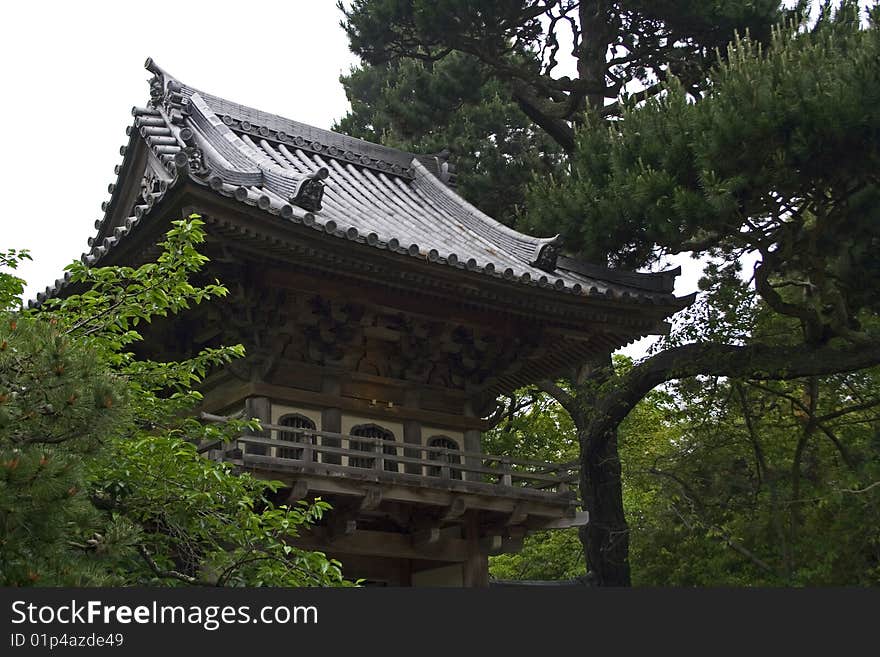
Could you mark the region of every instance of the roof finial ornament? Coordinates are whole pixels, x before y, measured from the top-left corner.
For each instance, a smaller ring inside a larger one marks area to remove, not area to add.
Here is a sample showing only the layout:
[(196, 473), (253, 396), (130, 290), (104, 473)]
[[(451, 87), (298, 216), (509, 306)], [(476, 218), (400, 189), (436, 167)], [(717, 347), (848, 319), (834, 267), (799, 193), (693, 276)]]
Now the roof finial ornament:
[(203, 151), (197, 146), (193, 130), (185, 126), (179, 131), (178, 136), (180, 140), (184, 142), (185, 147), (175, 154), (173, 161), (177, 169), (186, 170), (193, 176), (202, 180), (206, 180), (212, 171), (210, 166), (206, 163)]
[(560, 234), (556, 236), (542, 240), (537, 245), (533, 258), (529, 263), (536, 267), (545, 271), (552, 272), (557, 268), (557, 260), (563, 244)]
[(154, 75), (149, 81), (150, 91), (150, 99), (148, 103), (149, 108), (159, 109), (164, 93), (165, 87), (163, 71), (156, 65), (152, 58), (148, 57), (145, 63), (145, 68)]
[(191, 114), (190, 101), (182, 92), (182, 85), (171, 77), (155, 63), (149, 56), (145, 63), (145, 68), (155, 76), (149, 80), (151, 97), (148, 106), (163, 111), (174, 125), (183, 125), (185, 116)]
[(324, 191), (324, 185), (321, 181), (329, 176), (329, 170), (325, 167), (321, 167), (312, 173), (307, 174), (299, 186), (295, 194), (291, 195), (289, 199), (290, 202), (308, 211), (319, 211), (322, 207), (321, 203)]
[(456, 182), (455, 165), (449, 161), (451, 153), (448, 148), (443, 148), (439, 153), (435, 154), (438, 172), (438, 178), (447, 185), (454, 187)]

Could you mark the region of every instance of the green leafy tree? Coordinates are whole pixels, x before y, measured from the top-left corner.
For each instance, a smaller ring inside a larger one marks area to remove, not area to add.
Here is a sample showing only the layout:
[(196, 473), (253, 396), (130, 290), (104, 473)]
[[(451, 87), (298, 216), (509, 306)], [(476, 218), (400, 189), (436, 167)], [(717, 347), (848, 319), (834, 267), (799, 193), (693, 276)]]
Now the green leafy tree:
[[(244, 354), (240, 345), (205, 350), (182, 362), (156, 362), (137, 359), (129, 349), (141, 339), (136, 326), (226, 293), (218, 282), (196, 287), (188, 281), (207, 260), (196, 249), (205, 236), (197, 217), (173, 222), (156, 261), (137, 267), (106, 267), (91, 269), (77, 262), (69, 267), (73, 294), (47, 301), (39, 311), (22, 311), (17, 297), (23, 286), (11, 273), (0, 274), (0, 292), (5, 309), (0, 317), (0, 532), (0, 580), (4, 585), (197, 584), (228, 585), (331, 585), (344, 583), (338, 562), (291, 546), (289, 539), (328, 508), (324, 502), (291, 508), (272, 504), (272, 495), (280, 483), (260, 481), (199, 456), (195, 446), (202, 441), (225, 439), (257, 426), (252, 422), (232, 421), (224, 425), (203, 425), (189, 414), (201, 398), (193, 388), (209, 370)], [(3, 264), (14, 265), (22, 255), (7, 251)]]
[[(669, 74), (676, 75), (697, 93), (705, 86), (705, 70), (714, 63), (714, 49), (724, 48), (735, 32), (750, 31), (758, 40), (769, 37), (771, 26), (785, 17), (776, 0), (743, 3), (738, 0), (697, 1), (693, 0), (644, 1), (640, 0), (524, 0), (517, 2), (502, 0), (355, 0), (349, 4), (339, 2), (352, 50), (373, 65), (401, 59), (434, 62), (456, 55), (465, 55), (479, 62), (485, 74), (506, 86), (508, 98), (567, 153), (575, 148), (575, 125), (583, 120), (588, 109), (607, 117), (620, 113), (622, 99), (631, 95), (640, 100), (658, 93)], [(640, 82), (643, 88), (633, 95), (630, 82)]]
[[(558, 463), (576, 462), (578, 454), (575, 430), (570, 417), (552, 397), (533, 387), (514, 392), (508, 397), (504, 415), (495, 426), (483, 436), (483, 445), (488, 453), (517, 455), (518, 457)], [(586, 572), (583, 551), (576, 529), (535, 532), (525, 538), (522, 549), (516, 553), (490, 557), (490, 576), (497, 580), (566, 580), (584, 577)]]
[[(741, 379), (710, 375), (681, 380), (667, 385), (658, 423), (644, 427), (638, 440), (622, 442), (625, 489), (639, 497), (628, 499), (628, 518), (633, 529), (633, 558), (637, 583), (688, 585), (784, 585), (877, 584), (878, 567), (878, 496), (877, 409), (880, 399), (876, 367), (858, 371), (791, 381), (766, 381), (757, 376)], [(704, 283), (705, 294), (658, 350), (696, 341), (735, 342), (747, 338), (767, 344), (790, 343), (798, 327), (756, 300), (747, 283), (730, 271), (719, 272), (714, 264)], [(644, 406), (644, 399), (625, 424)]]
[[(875, 162), (878, 156), (876, 86), (878, 71), (876, 22), (860, 29), (856, 5), (844, 3), (837, 13), (824, 15), (813, 31), (779, 30), (767, 50), (749, 40), (737, 41), (711, 77), (711, 86), (705, 99), (693, 104), (682, 87), (672, 80), (667, 96), (626, 112), (621, 121), (608, 129), (584, 130), (569, 178), (536, 185), (530, 202), (534, 222), (562, 220), (561, 206), (583, 211), (591, 220), (569, 224), (569, 239), (587, 252), (599, 241), (617, 244), (621, 263), (649, 259), (660, 250), (671, 252), (689, 251), (716, 256), (724, 263), (713, 276), (723, 276), (748, 252), (760, 255), (752, 277), (751, 298), (777, 316), (790, 319), (785, 339), (746, 334), (727, 342), (710, 335), (659, 351), (623, 376), (610, 374), (594, 394), (567, 398), (564, 405), (579, 418), (589, 494), (608, 499), (592, 482), (612, 481), (618, 473), (589, 470), (615, 451), (616, 427), (642, 397), (664, 381), (702, 375), (781, 380), (858, 370), (878, 363), (880, 343), (867, 321), (873, 312), (874, 266), (858, 254), (877, 239)], [(827, 153), (840, 153), (841, 161), (826, 158)], [(620, 516), (617, 504), (609, 512)]]
[(15, 270), (23, 260), (29, 260), (30, 256), (27, 250), (8, 249), (4, 252), (0, 252), (0, 309), (7, 309), (21, 307), (21, 296), (24, 290), (24, 280), (7, 271), (1, 271), (4, 269)]

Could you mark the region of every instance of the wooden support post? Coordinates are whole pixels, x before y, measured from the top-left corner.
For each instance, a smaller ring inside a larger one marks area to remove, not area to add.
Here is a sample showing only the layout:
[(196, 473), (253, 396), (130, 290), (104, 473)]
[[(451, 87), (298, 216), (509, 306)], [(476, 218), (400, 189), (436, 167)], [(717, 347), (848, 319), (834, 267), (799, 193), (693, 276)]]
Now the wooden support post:
[[(271, 424), (271, 401), (266, 397), (254, 397), (245, 398), (245, 419), (257, 418), (264, 424)], [(267, 445), (255, 445), (251, 444), (246, 446), (244, 451), (249, 454), (266, 455), (268, 451)], [(251, 432), (250, 435), (266, 438), (271, 438), (271, 432), (267, 430), (257, 432)]]
[(424, 530), (412, 534), (411, 541), (413, 547), (417, 548), (438, 543), (441, 535), (439, 527), (431, 527)]
[(374, 462), (374, 468), (380, 472), (384, 471), (384, 453), (383, 446), (380, 442), (376, 442), (373, 447), (376, 455)]
[(342, 512), (333, 513), (328, 522), (328, 533), (331, 541), (344, 537), (352, 535), (357, 529), (357, 521), (353, 517)]
[[(403, 439), (405, 443), (409, 443), (421, 447), (422, 443), (422, 427), (421, 422), (414, 420), (406, 420), (403, 425)], [(406, 473), (410, 474), (423, 475), (422, 466), (416, 464), (406, 463), (404, 469)], [(411, 458), (422, 458), (422, 449), (404, 449), (404, 456)]]
[(398, 585), (402, 587), (412, 587), (412, 562), (408, 559), (400, 559), (398, 563), (399, 580)]
[(459, 519), (464, 514), (467, 509), (466, 500), (462, 497), (456, 497), (440, 519), (440, 523), (447, 523)]
[(503, 541), (503, 537), (497, 534), (484, 537), (480, 539), (480, 548), (482, 552), (493, 555), (500, 554), (501, 552)]
[(358, 506), (358, 510), (362, 512), (372, 511), (378, 508), (382, 499), (382, 488), (367, 488), (365, 494)]
[(507, 525), (521, 525), (527, 518), (529, 513), (525, 510), (525, 506), (521, 503), (517, 503), (506, 522)]
[(464, 536), (466, 544), (467, 556), (463, 564), (463, 583), (465, 587), (488, 587), (488, 557), (480, 548), (480, 529), (478, 512), (472, 511), (467, 514), (464, 529)]
[[(322, 431), (340, 434), (342, 430), (342, 412), (340, 408), (328, 407), (321, 410), (321, 427)], [(341, 388), (338, 380), (330, 377), (325, 377), (322, 381), (322, 393), (332, 395), (339, 397), (341, 393)], [(334, 464), (338, 465), (342, 464), (341, 455), (322, 453), (322, 463)], [(322, 436), (321, 439), (322, 445), (337, 448), (342, 447), (341, 440), (337, 438)]]
[(502, 474), (499, 483), (504, 486), (512, 487), (511, 465), (511, 461), (509, 457), (502, 457), (500, 461)]
[[(333, 433), (341, 433), (342, 427), (342, 410), (337, 407), (324, 407), (321, 413), (321, 430)], [(337, 377), (326, 375), (322, 378), (322, 393), (339, 398), (341, 394), (341, 386)], [(322, 453), (322, 463), (342, 465), (341, 455)], [(320, 440), (324, 446), (342, 448), (341, 440), (337, 438), (322, 436)]]
[[(479, 430), (466, 430), (464, 433), (464, 452), (482, 453), (481, 434)], [(466, 467), (477, 468), (482, 467), (483, 463), (479, 457), (468, 456), (464, 459)], [(467, 481), (484, 481), (483, 474), (472, 472), (463, 472), (463, 479)]]
[(440, 473), (441, 479), (448, 481), (451, 477), (451, 469), (449, 463), (449, 449), (444, 449), (440, 454), (441, 458)]
[(501, 553), (514, 553), (522, 550), (524, 538), (526, 534), (525, 528), (520, 526), (521, 527), (510, 527), (508, 530), (508, 536), (503, 539), (501, 549)]
[[(556, 488), (556, 492), (561, 496), (568, 495), (568, 483), (564, 481), (560, 481)], [(568, 474), (568, 467), (560, 465), (556, 470), (556, 476), (561, 479), (565, 479)]]
[[(333, 433), (341, 433), (341, 425), (342, 411), (338, 408), (326, 408), (321, 411), (322, 431)], [(322, 453), (322, 463), (342, 465), (341, 455), (336, 454)], [(341, 448), (342, 447), (341, 440), (334, 437), (322, 436), (321, 441), (323, 446)]]
[(297, 502), (306, 498), (309, 489), (308, 482), (304, 480), (299, 480), (294, 483), (288, 496), (287, 502), (290, 506)]

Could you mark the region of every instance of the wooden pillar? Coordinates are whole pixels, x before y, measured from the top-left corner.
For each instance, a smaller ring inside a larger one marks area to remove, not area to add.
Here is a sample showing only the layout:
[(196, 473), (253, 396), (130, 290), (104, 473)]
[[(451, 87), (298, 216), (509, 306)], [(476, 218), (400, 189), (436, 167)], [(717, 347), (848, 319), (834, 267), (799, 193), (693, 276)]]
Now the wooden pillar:
[[(472, 429), (464, 431), (464, 452), (482, 453), (481, 431)], [(483, 465), (479, 457), (468, 456), (464, 458), (466, 466), (478, 468)], [(474, 472), (464, 472), (466, 481), (484, 481), (484, 475)]]
[[(245, 399), (245, 414), (247, 418), (257, 418), (264, 424), (271, 423), (271, 401), (266, 397), (260, 397), (252, 396)], [(268, 453), (268, 448), (264, 445), (247, 445), (245, 451), (250, 454), (265, 455)], [(251, 435), (267, 438), (271, 438), (271, 431), (266, 430), (258, 432), (251, 432)]]
[(488, 587), (488, 555), (481, 550), (479, 518), (478, 512), (471, 511), (467, 513), (463, 527), (464, 537), (467, 543), (467, 557), (463, 565), (463, 587)]
[[(321, 416), (321, 430), (336, 433), (341, 433), (342, 429), (342, 412), (340, 408), (336, 407), (331, 407), (322, 409)], [(325, 376), (322, 381), (322, 393), (339, 397), (341, 393), (341, 387), (338, 378), (334, 377)], [(341, 456), (337, 454), (322, 454), (321, 458), (324, 463), (333, 464), (341, 464)], [(341, 440), (337, 438), (323, 437), (321, 439), (322, 444), (329, 447), (342, 447)]]
[[(464, 442), (463, 450), (467, 452), (478, 453), (482, 453), (482, 435), (480, 431), (475, 429), (470, 429), (465, 431), (463, 436)], [(477, 417), (477, 413), (474, 412), (474, 403), (470, 400), (464, 402), (463, 412), (466, 417)], [(465, 462), (466, 466), (479, 468), (484, 465), (479, 457), (474, 457), (470, 456), (465, 458)], [(464, 479), (468, 481), (485, 481), (484, 475), (473, 472), (464, 472)]]
[(412, 578), (412, 563), (410, 559), (401, 559), (398, 564), (399, 572), (399, 579), (397, 585), (403, 587), (413, 587)]
[[(421, 422), (413, 420), (406, 420), (403, 424), (403, 442), (422, 446), (422, 427)], [(406, 463), (405, 466), (405, 472), (411, 474), (423, 475), (422, 466), (415, 464)], [(424, 456), (423, 451), (414, 449), (412, 450), (404, 449), (404, 456), (414, 458), (420, 458)]]
[[(423, 441), (422, 432), (422, 425), (420, 421), (414, 420), (405, 420), (403, 424), (403, 442), (421, 446)], [(404, 393), (404, 406), (411, 408), (420, 408), (421, 398), (421, 391), (415, 388), (408, 388)], [(404, 472), (410, 474), (423, 475), (422, 467), (415, 464), (405, 464)], [(404, 449), (404, 456), (412, 458), (421, 458), (425, 454), (420, 450), (410, 450)]]

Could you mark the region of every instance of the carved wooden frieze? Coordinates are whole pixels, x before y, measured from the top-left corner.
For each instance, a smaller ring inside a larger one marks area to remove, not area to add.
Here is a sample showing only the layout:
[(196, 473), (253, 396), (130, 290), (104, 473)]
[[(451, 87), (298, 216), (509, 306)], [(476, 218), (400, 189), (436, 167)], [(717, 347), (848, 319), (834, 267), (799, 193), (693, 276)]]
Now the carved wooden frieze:
[(233, 363), (230, 370), (238, 376), (249, 379), (269, 377), (280, 362), (297, 363), (452, 389), (478, 388), (490, 379), (533, 354), (538, 346), (538, 340), (516, 335), (499, 335), (488, 328), (473, 328), (449, 321), (433, 320), (318, 294), (251, 286), (239, 282), (231, 287), (227, 298), (201, 310), (198, 322), (204, 346), (243, 343), (249, 356), (242, 362)]

